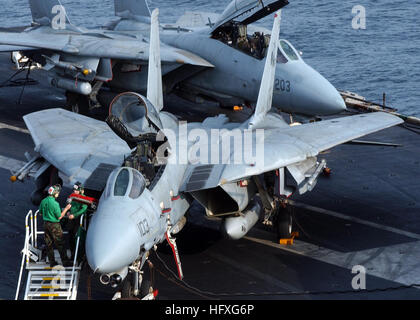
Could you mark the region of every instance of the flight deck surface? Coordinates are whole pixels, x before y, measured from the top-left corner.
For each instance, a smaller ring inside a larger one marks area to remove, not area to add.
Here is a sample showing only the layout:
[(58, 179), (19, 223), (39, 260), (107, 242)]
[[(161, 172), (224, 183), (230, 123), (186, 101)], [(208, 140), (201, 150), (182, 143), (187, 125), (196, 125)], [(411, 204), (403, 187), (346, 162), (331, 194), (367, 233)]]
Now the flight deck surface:
[[(195, 202), (188, 215), (189, 222), (177, 238), (186, 284), (177, 282), (167, 268), (176, 274), (176, 267), (170, 250), (163, 248), (157, 252), (162, 261), (153, 253), (150, 258), (155, 267), (154, 276), (160, 299), (420, 299), (420, 290), (413, 288), (401, 288), (397, 290), (381, 290), (420, 283), (420, 129), (409, 129), (399, 126), (362, 138), (365, 140), (401, 144), (397, 147), (347, 144), (333, 149), (319, 157), (326, 159), (332, 171), (331, 176), (321, 178), (313, 192), (293, 197), (295, 228), (300, 234), (292, 246), (277, 245), (275, 234), (258, 224), (242, 241), (224, 240), (219, 231), (219, 221), (208, 221), (202, 208)], [(30, 85), (25, 88), (21, 105), (16, 104), (23, 87), (0, 87), (0, 209), (0, 252), (2, 256), (0, 267), (0, 299), (13, 299), (16, 289), (24, 236), (24, 221), (27, 211), (34, 208), (29, 199), (34, 186), (32, 181), (11, 184), (9, 169), (19, 167), (25, 160), (24, 152), (33, 150), (33, 143), (22, 119), (26, 114), (44, 109), (65, 106), (64, 92), (48, 87), (43, 72), (35, 71), (30, 76), (39, 81), (39, 85)], [(221, 111), (213, 105), (197, 106), (171, 96), (166, 102), (167, 108), (184, 119), (197, 121)], [(92, 277), (90, 286), (86, 269), (80, 281), (78, 299), (110, 299), (113, 295), (111, 288), (100, 285), (97, 277)], [(352, 286), (352, 268), (358, 264), (366, 268), (366, 291), (354, 292)], [(13, 74), (9, 55), (0, 54), (0, 84)], [(235, 118), (247, 117), (247, 113), (228, 113)], [(60, 199), (63, 204), (70, 191), (65, 189)]]

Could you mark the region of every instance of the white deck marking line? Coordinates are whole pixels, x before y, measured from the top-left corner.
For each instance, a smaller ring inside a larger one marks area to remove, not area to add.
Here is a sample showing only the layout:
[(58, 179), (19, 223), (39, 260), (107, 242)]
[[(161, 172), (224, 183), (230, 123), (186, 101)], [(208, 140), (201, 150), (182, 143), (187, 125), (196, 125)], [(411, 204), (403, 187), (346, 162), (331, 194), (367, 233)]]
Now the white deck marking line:
[[(405, 285), (420, 284), (420, 241), (410, 242), (392, 246), (369, 249), (361, 251), (349, 252), (340, 252), (328, 249), (298, 240), (295, 240), (294, 245), (290, 246), (284, 246), (271, 241), (253, 237), (246, 236), (245, 239), (257, 243), (286, 251), (295, 254), (340, 267), (345, 268), (349, 270), (349, 288), (351, 291), (351, 280), (353, 277), (350, 270), (357, 265), (361, 265), (365, 267), (368, 276), (374, 276)], [(375, 289), (369, 286), (369, 280), (367, 280), (367, 289)]]
[(22, 168), (26, 163), (26, 162), (3, 156), (0, 155), (0, 168), (11, 171), (11, 172), (15, 172)]
[(296, 202), (289, 199), (290, 204), (296, 207), (302, 208), (319, 213), (324, 214), (345, 220), (351, 221), (360, 224), (382, 230), (387, 231), (409, 237), (415, 239), (420, 240), (420, 234), (415, 233), (398, 229), (393, 227), (383, 225), (373, 222), (354, 217), (340, 213), (316, 207), (302, 203)]
[(0, 123), (0, 129), (8, 129), (19, 132), (28, 134), (30, 133), (29, 130), (25, 129), (10, 125), (4, 123)]

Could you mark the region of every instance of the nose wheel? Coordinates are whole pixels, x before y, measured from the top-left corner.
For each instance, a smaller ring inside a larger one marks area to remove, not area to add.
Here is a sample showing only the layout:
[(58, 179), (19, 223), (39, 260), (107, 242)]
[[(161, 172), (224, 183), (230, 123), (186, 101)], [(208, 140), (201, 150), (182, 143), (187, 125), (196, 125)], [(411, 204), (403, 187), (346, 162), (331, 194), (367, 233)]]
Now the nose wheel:
[(147, 279), (142, 280), (140, 285), (139, 288), (139, 292), (137, 296), (135, 293), (135, 284), (134, 282), (136, 277), (133, 275), (129, 276), (127, 276), (122, 285), (121, 292), (121, 299), (135, 299), (140, 298), (140, 299), (150, 294), (151, 290), (152, 292), (152, 287), (151, 280)]
[(155, 300), (157, 293), (153, 288), (153, 264), (147, 260), (149, 268), (147, 273), (139, 270), (140, 269), (131, 269), (129, 273), (123, 282), (121, 286), (120, 297), (121, 299), (130, 300), (136, 299), (145, 300)]

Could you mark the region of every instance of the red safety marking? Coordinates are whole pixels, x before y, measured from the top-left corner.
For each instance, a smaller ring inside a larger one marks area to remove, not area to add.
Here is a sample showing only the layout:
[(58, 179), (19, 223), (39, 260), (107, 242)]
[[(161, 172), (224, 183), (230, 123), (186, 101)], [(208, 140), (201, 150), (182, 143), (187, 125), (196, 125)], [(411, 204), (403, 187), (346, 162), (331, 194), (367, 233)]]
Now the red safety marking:
[(82, 200), (95, 203), (98, 203), (98, 200), (95, 198), (85, 196), (78, 194), (80, 195), (76, 194), (71, 194), (69, 197), (69, 199), (73, 199), (77, 201), (78, 200)]
[(85, 205), (89, 205), (91, 209), (96, 209), (96, 208), (98, 204), (98, 200), (97, 199), (81, 195), (73, 194), (71, 195), (70, 195), (68, 199), (72, 200), (70, 201), (75, 201), (77, 202)]
[(176, 201), (180, 199), (180, 195), (177, 196), (173, 197), (172, 196), (171, 201)]
[(167, 231), (165, 234), (165, 236), (167, 241), (171, 248), (173, 252), (174, 257), (177, 267), (178, 274), (180, 279), (182, 280), (183, 278), (179, 265), (179, 262), (176, 250), (174, 245), (169, 238), (168, 233)]
[(162, 210), (162, 212), (163, 214), (168, 213), (172, 212), (171, 211), (171, 208), (166, 209)]

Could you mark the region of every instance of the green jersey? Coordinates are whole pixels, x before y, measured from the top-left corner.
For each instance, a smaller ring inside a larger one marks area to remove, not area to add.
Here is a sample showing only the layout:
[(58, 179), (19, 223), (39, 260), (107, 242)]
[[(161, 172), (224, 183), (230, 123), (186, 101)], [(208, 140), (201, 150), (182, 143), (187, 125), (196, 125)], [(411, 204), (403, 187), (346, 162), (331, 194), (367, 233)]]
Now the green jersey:
[(56, 201), (54, 197), (50, 196), (49, 196), (43, 200), (42, 201), (40, 205), (39, 210), (40, 214), (42, 214), (44, 222), (45, 221), (46, 221), (54, 223), (60, 222), (59, 218), (61, 217), (61, 213), (62, 213), (59, 203)]
[(70, 214), (74, 216), (74, 218), (77, 218), (86, 213), (87, 209), (87, 205), (76, 201), (72, 201), (71, 205)]

